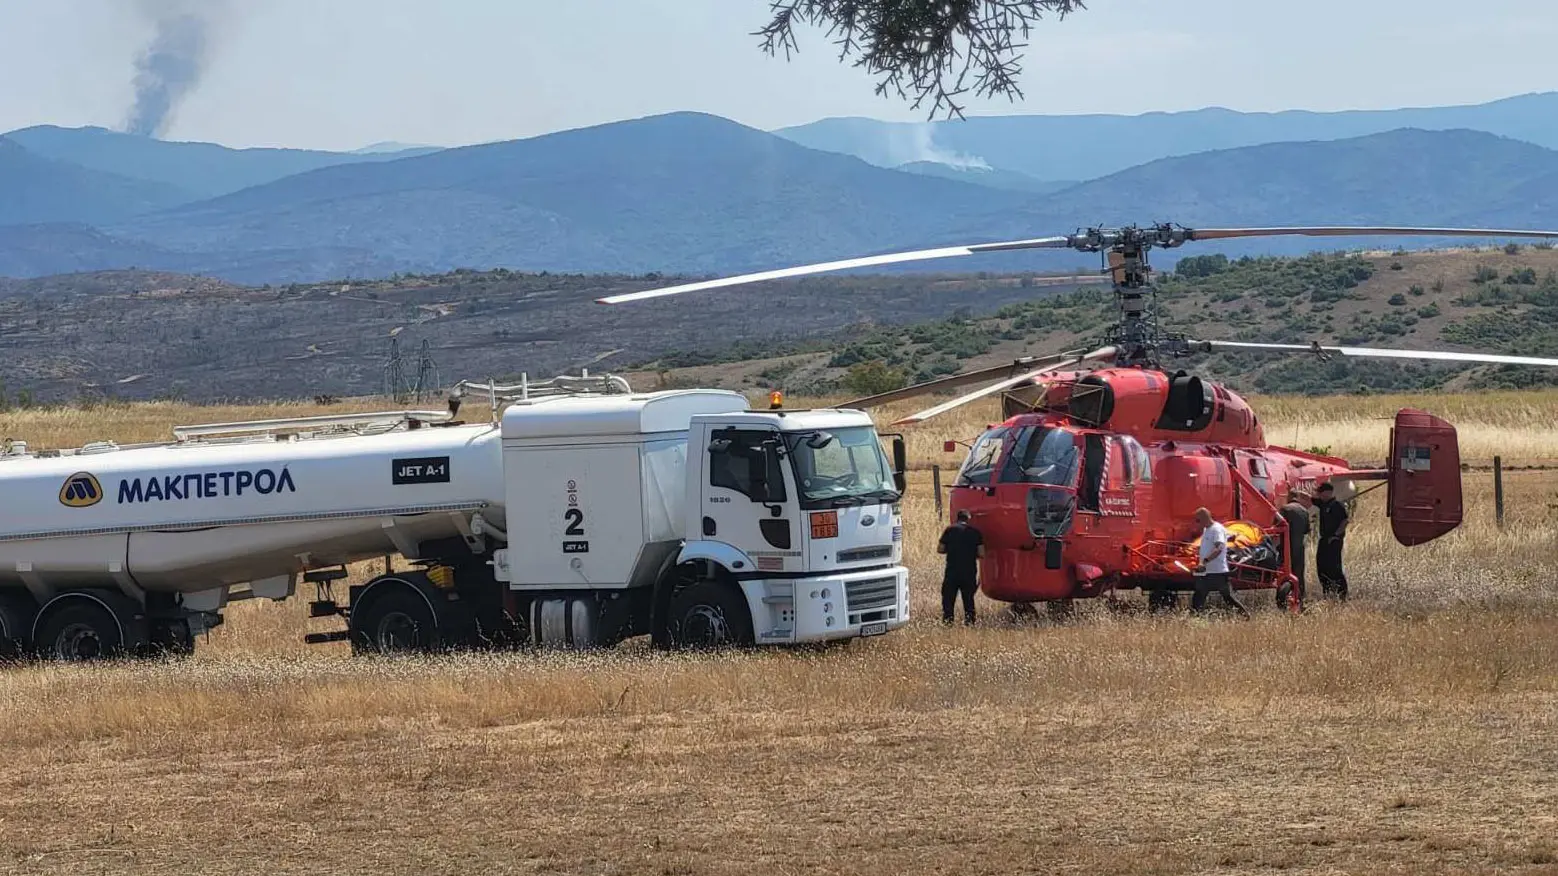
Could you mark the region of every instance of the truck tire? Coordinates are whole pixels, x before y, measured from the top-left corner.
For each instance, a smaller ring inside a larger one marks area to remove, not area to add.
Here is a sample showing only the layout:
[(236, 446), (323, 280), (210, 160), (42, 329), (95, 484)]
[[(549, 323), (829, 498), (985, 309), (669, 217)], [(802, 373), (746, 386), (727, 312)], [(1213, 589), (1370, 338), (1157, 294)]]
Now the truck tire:
[(407, 585), (399, 585), (377, 594), (363, 606), (354, 609), (350, 621), (352, 646), (355, 652), (362, 654), (382, 654), (432, 651), (442, 643), (437, 621), (426, 599)]
[(14, 658), (25, 653), (29, 645), (34, 611), (30, 601), (10, 596), (0, 595), (0, 659)]
[(667, 618), (667, 639), (670, 647), (682, 649), (709, 649), (727, 647), (744, 647), (754, 643), (751, 613), (744, 598), (735, 586), (718, 581), (703, 579), (684, 587), (672, 597)]
[(79, 592), (65, 594), (55, 598), (40, 613), (33, 630), (34, 648), (43, 659), (63, 661), (87, 661), (128, 656), (138, 653), (146, 643), (146, 620), (129, 600), (118, 594), (102, 592)]

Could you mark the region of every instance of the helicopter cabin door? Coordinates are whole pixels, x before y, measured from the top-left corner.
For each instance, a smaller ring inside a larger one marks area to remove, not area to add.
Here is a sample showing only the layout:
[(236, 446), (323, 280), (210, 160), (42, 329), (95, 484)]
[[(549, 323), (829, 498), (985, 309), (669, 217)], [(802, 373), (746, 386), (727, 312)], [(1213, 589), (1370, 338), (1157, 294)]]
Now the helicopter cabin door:
[(1136, 513), (1134, 489), (1134, 459), (1130, 448), (1120, 436), (1107, 437), (1102, 491), (1101, 514), (1107, 517), (1134, 517)]

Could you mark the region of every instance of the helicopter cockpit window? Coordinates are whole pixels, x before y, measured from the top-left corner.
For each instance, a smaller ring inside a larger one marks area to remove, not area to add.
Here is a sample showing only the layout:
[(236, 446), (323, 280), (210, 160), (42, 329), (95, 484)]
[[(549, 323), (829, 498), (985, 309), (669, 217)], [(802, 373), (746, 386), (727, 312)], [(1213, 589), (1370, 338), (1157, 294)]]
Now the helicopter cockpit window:
[(1122, 449), (1130, 457), (1130, 471), (1135, 483), (1151, 483), (1153, 479), (1152, 475), (1151, 460), (1144, 448), (1135, 438), (1128, 436), (1121, 436), (1118, 440)]
[(1074, 434), (1065, 430), (1043, 426), (1031, 426), (1018, 429), (1012, 443), (1012, 448), (1001, 471), (1000, 481), (1004, 483), (1024, 483), (1071, 487), (1076, 484), (1079, 460)]
[(975, 442), (956, 480), (956, 485), (988, 484), (991, 480), (1008, 430), (1005, 426), (988, 431)]

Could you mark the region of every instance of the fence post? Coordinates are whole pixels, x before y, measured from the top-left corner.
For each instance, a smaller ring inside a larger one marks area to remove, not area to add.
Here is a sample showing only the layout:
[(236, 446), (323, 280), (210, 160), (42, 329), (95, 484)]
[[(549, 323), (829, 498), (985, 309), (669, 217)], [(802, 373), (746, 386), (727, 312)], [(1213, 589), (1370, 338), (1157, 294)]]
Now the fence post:
[(1504, 525), (1504, 501), (1502, 471), (1502, 461), (1500, 456), (1495, 456), (1493, 462), (1496, 523), (1497, 527), (1502, 529)]
[(944, 515), (943, 500), (943, 494), (941, 476), (941, 469), (938, 465), (933, 464), (932, 468), (933, 482), (933, 487), (935, 498), (936, 513), (939, 520)]

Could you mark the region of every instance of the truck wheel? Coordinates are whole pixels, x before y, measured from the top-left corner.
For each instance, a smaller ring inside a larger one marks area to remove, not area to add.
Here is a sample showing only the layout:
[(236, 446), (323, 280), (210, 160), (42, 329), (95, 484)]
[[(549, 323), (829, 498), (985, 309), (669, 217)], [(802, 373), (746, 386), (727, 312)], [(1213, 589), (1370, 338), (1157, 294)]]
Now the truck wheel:
[(34, 629), (34, 646), (44, 659), (64, 661), (86, 661), (125, 656), (137, 652), (145, 643), (144, 619), (137, 619), (134, 606), (122, 597), (112, 594), (89, 595), (81, 594), (67, 594), (51, 602), (40, 615)]
[(21, 600), (0, 595), (0, 658), (10, 658), (18, 656), (25, 652), (28, 645), (33, 612), (32, 606), (22, 604)]
[(364, 608), (353, 612), (351, 620), (353, 649), (359, 653), (375, 653), (380, 654), (431, 651), (439, 641), (437, 623), (426, 601), (421, 595), (400, 585), (375, 597)]
[(151, 649), (159, 655), (169, 657), (185, 657), (193, 654), (195, 647), (194, 639), (188, 621), (184, 619), (163, 620), (153, 625), (150, 640)]
[(672, 597), (668, 619), (668, 639), (672, 648), (703, 649), (751, 645), (754, 640), (750, 611), (744, 599), (736, 588), (717, 581), (700, 580), (683, 588)]

